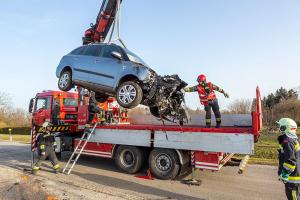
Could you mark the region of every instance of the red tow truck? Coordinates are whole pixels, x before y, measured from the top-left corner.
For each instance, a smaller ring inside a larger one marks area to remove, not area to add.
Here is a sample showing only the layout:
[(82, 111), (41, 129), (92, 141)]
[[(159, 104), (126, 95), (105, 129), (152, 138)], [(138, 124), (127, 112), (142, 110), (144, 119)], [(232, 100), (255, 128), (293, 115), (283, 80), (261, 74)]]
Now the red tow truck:
[[(258, 141), (262, 125), (262, 114), (261, 99), (258, 87), (256, 93), (255, 108), (252, 114), (252, 126), (236, 127), (206, 128), (202, 126), (188, 125), (180, 126), (176, 124), (172, 125), (144, 124), (136, 124), (128, 123), (129, 118), (119, 115), (115, 117), (120, 119), (103, 125), (98, 126), (85, 147), (81, 154), (99, 157), (114, 159), (117, 166), (122, 170), (128, 173), (134, 174), (140, 171), (144, 165), (148, 165), (151, 172), (154, 176), (160, 179), (173, 179), (183, 172), (190, 168), (218, 171), (231, 159), (234, 154), (240, 154), (251, 155), (254, 151), (254, 143)], [(88, 116), (87, 105), (87, 99), (83, 97), (78, 93), (47, 91), (38, 94), (31, 102), (33, 117), (32, 123), (36, 128), (37, 132), (42, 131), (38, 129), (43, 120), (51, 120), (51, 116), (53, 116), (54, 102), (59, 100), (59, 106), (62, 118), (58, 120), (59, 124), (54, 124), (52, 131), (57, 133), (57, 140), (58, 148), (55, 150), (59, 153), (65, 151), (73, 151), (80, 139)], [(111, 104), (108, 107), (112, 108)]]

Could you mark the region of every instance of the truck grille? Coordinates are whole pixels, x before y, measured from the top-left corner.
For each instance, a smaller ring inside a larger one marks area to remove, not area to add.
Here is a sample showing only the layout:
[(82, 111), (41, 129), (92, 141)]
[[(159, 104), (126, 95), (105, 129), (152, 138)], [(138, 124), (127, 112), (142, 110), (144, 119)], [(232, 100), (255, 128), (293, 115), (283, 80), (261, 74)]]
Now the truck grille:
[(77, 114), (66, 114), (65, 117), (66, 120), (70, 120), (77, 119)]

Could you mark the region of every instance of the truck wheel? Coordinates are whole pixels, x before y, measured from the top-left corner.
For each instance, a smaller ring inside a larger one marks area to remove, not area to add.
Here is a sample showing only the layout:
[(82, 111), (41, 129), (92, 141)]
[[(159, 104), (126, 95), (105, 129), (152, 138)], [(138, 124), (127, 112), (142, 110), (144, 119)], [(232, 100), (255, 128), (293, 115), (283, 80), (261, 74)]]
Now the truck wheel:
[(59, 89), (63, 91), (67, 91), (71, 90), (72, 86), (73, 88), (72, 81), (72, 73), (68, 70), (66, 70), (62, 72), (58, 81), (58, 85)]
[(115, 156), (115, 162), (118, 168), (130, 174), (133, 174), (138, 172), (141, 168), (144, 161), (144, 155), (141, 149), (138, 148), (133, 146), (119, 146), (117, 150)]
[(118, 104), (123, 107), (129, 109), (133, 108), (140, 104), (142, 101), (143, 96), (143, 92), (140, 85), (138, 83), (131, 81), (127, 81), (123, 83), (118, 87), (117, 93), (116, 95)]
[(179, 173), (180, 168), (180, 164), (178, 156), (176, 152), (172, 150), (168, 149), (153, 149), (150, 154), (149, 157), (149, 163), (150, 169), (152, 173), (156, 178), (164, 180), (174, 179)]

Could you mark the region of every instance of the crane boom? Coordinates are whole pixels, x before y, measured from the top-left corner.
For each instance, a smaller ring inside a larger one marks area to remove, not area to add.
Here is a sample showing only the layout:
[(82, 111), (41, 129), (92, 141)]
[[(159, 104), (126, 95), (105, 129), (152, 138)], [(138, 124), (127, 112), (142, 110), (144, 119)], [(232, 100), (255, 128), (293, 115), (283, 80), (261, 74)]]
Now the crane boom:
[[(97, 17), (96, 22), (95, 24), (91, 24), (91, 28), (87, 29), (85, 32), (83, 39), (83, 44), (86, 44), (98, 42), (103, 42), (105, 39), (115, 19), (117, 7), (118, 5), (118, 0), (103, 0), (100, 10)], [(121, 0), (120, 3), (122, 2)]]

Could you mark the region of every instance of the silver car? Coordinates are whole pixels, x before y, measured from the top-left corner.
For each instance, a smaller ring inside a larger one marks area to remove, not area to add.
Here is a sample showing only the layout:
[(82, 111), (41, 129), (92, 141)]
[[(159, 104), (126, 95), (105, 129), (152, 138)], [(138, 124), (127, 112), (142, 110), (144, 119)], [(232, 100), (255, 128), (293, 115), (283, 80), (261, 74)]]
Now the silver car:
[(146, 63), (136, 55), (128, 50), (114, 44), (100, 43), (102, 44), (95, 44), (85, 45), (77, 48), (62, 58), (56, 70), (56, 75), (59, 79), (58, 84), (59, 89), (63, 91), (68, 91), (75, 85), (81, 86), (96, 93), (96, 98), (99, 102), (103, 102), (110, 96), (115, 96), (120, 105), (125, 108), (132, 108), (138, 105), (150, 95), (152, 85), (156, 76), (156, 73), (148, 67)]

